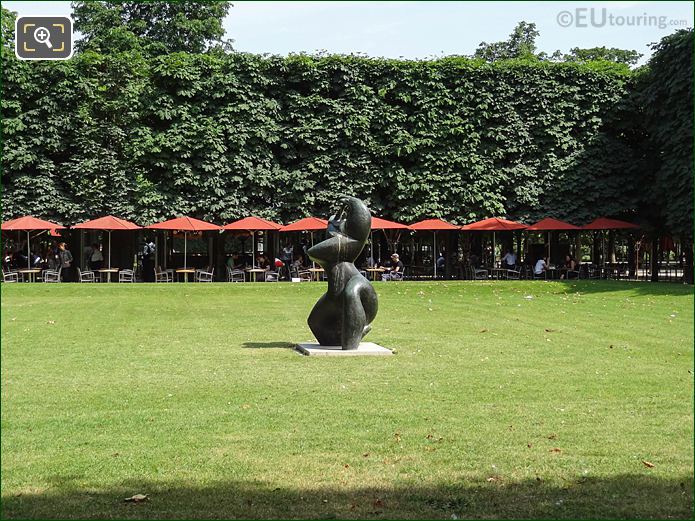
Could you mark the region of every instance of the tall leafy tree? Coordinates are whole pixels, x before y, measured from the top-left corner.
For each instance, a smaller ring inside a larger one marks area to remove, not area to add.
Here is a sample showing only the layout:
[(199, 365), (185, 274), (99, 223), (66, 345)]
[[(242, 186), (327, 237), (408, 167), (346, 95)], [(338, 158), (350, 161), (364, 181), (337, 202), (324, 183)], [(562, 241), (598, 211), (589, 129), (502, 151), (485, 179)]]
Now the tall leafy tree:
[(201, 53), (213, 47), (231, 48), (231, 42), (223, 40), (224, 32), (222, 22), (232, 3), (209, 0), (196, 2), (119, 2), (107, 0), (72, 2), (75, 29), (84, 35), (78, 43), (78, 48), (83, 50), (87, 49), (107, 53), (132, 49), (139, 49), (150, 55), (158, 55), (176, 52)]
[(632, 66), (636, 65), (639, 60), (643, 55), (634, 50), (630, 50), (615, 48), (609, 48), (602, 46), (603, 47), (585, 48), (579, 48), (577, 47), (570, 49), (569, 53), (562, 56), (563, 61), (569, 61), (584, 62), (600, 60), (608, 61), (616, 63), (620, 63)]
[(522, 21), (517, 24), (507, 40), (493, 43), (481, 42), (472, 57), (484, 59), (489, 62), (500, 60), (520, 58), (532, 58), (536, 56), (536, 39), (540, 34), (536, 27), (536, 23)]

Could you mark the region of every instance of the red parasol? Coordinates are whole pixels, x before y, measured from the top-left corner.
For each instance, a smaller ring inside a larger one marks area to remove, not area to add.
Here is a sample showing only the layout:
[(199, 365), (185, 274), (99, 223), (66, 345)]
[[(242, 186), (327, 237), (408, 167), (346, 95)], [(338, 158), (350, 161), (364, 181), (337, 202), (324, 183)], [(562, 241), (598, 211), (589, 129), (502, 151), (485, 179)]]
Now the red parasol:
[(394, 229), (403, 230), (408, 229), (408, 226), (397, 222), (391, 221), (381, 218), (372, 216), (371, 227), (372, 230), (389, 230)]
[(147, 229), (168, 230), (179, 230), (184, 231), (184, 269), (186, 269), (187, 245), (187, 233), (190, 232), (213, 231), (217, 231), (222, 229), (221, 227), (212, 223), (189, 217), (185, 216), (176, 218), (146, 226)]
[(527, 227), (527, 231), (562, 231), (577, 230), (582, 229), (579, 227), (566, 222), (551, 218), (546, 218), (534, 224)]
[(461, 229), (467, 231), (512, 231), (526, 229), (526, 225), (521, 223), (501, 218), (493, 217), (462, 226)]
[(129, 221), (109, 215), (81, 223), (80, 223), (72, 227), (75, 229), (80, 229), (101, 230), (108, 231), (109, 237), (108, 269), (111, 269), (111, 232), (115, 230), (117, 231), (124, 230), (134, 230), (141, 229), (141, 227)]
[(247, 217), (226, 225), (222, 228), (225, 230), (238, 231), (248, 231), (252, 237), (252, 268), (255, 268), (255, 231), (277, 231), (281, 229), (282, 225), (259, 217), (251, 216), (252, 217)]
[(327, 220), (314, 217), (306, 217), (287, 225), (281, 227), (279, 231), (284, 232), (309, 231), (317, 231), (326, 229), (328, 222)]
[(27, 254), (28, 269), (31, 269), (30, 240), (30, 231), (41, 230), (48, 230), (65, 229), (65, 227), (55, 223), (30, 216), (25, 216), (7, 221), (6, 221), (0, 225), (0, 229), (3, 231), (27, 231)]
[(440, 219), (427, 219), (413, 224), (409, 226), (410, 229), (416, 231), (433, 231), (433, 249), (434, 271), (434, 277), (437, 278), (437, 259), (436, 236), (436, 231), (449, 231), (458, 230), (461, 228)]
[(625, 229), (636, 229), (640, 227), (639, 225), (624, 221), (602, 217), (600, 217), (580, 228), (586, 230), (602, 230)]

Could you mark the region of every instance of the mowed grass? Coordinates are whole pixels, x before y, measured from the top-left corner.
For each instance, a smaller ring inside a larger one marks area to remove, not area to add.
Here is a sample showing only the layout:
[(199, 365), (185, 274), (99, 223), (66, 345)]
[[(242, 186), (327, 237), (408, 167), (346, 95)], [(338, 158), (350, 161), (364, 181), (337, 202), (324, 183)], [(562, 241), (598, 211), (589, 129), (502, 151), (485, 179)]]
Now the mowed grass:
[[(531, 518), (692, 518), (693, 498), (693, 288), (679, 285), (596, 281), (565, 282), (500, 282), (376, 283), (381, 308), (368, 339), (398, 351), (389, 358), (307, 358), (289, 349), (292, 343), (312, 339), (305, 319), (325, 284), (127, 284), (2, 285), (2, 513), (4, 518)], [(149, 494), (149, 501), (133, 505), (123, 499), (138, 493)]]

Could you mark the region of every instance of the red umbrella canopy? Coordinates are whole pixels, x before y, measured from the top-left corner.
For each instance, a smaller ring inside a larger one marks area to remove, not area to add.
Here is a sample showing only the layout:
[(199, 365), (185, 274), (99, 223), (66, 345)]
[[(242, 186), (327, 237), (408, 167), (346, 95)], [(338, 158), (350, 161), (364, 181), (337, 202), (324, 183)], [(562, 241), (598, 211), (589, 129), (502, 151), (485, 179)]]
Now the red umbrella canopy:
[(527, 227), (527, 231), (555, 231), (574, 230), (578, 230), (582, 228), (556, 219), (550, 218), (546, 218), (534, 224)]
[(20, 231), (43, 230), (65, 229), (65, 227), (55, 223), (30, 216), (26, 216), (10, 220), (5, 222), (0, 225), (0, 229), (3, 231)]
[(460, 227), (451, 224), (445, 221), (438, 219), (427, 219), (422, 221), (415, 223), (409, 226), (410, 230), (421, 231), (447, 231), (460, 230)]
[(148, 229), (171, 230), (191, 231), (195, 232), (202, 231), (211, 231), (220, 230), (221, 227), (212, 223), (185, 216), (146, 226)]
[(310, 231), (325, 230), (329, 221), (315, 217), (307, 217), (284, 226), (279, 230), (282, 232)]
[(223, 229), (227, 230), (248, 231), (273, 231), (281, 229), (282, 225), (276, 223), (268, 220), (253, 216), (250, 216), (239, 220), (224, 226)]
[(140, 229), (141, 227), (129, 221), (109, 215), (107, 216), (84, 222), (72, 227), (76, 229), (82, 229), (105, 230), (109, 231), (132, 230)]
[(402, 229), (408, 229), (408, 226), (403, 224), (372, 216), (371, 225), (371, 229), (374, 230)]
[(463, 226), (461, 229), (468, 231), (510, 231), (526, 229), (526, 225), (514, 221), (493, 217)]
[(590, 223), (582, 227), (582, 229), (587, 230), (600, 230), (623, 229), (634, 229), (639, 228), (639, 225), (632, 223), (615, 219), (612, 219), (603, 217), (599, 217)]

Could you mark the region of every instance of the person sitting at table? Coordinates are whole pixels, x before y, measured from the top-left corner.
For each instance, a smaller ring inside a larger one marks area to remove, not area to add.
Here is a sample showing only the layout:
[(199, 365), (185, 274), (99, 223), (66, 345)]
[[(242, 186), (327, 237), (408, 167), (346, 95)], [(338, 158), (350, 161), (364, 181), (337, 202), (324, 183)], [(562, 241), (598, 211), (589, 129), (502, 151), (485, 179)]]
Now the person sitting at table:
[(382, 281), (395, 280), (401, 280), (403, 276), (404, 264), (400, 261), (398, 253), (395, 253), (391, 255), (390, 261), (385, 262), (384, 268), (387, 270), (382, 274)]
[(256, 258), (256, 267), (267, 271), (268, 270), (270, 269), (270, 264), (266, 256), (262, 254), (258, 254)]
[(575, 260), (572, 255), (568, 254), (565, 258), (563, 269), (564, 274), (563, 272), (560, 278), (564, 279), (566, 274), (568, 279), (573, 278), (577, 278), (578, 269)]
[(96, 271), (102, 269), (104, 260), (103, 253), (102, 253), (98, 244), (94, 243), (91, 248), (91, 254), (88, 259), (90, 268), (92, 271)]
[(238, 269), (244, 269), (245, 265), (241, 260), (240, 255), (236, 253), (227, 258), (226, 262), (226, 266), (231, 270)]
[(516, 268), (517, 257), (512, 251), (508, 249), (506, 253), (502, 259), (502, 267), (509, 270), (515, 270)]
[(534, 275), (537, 276), (543, 275), (547, 270), (547, 264), (546, 259), (541, 257), (537, 261), (534, 267)]

